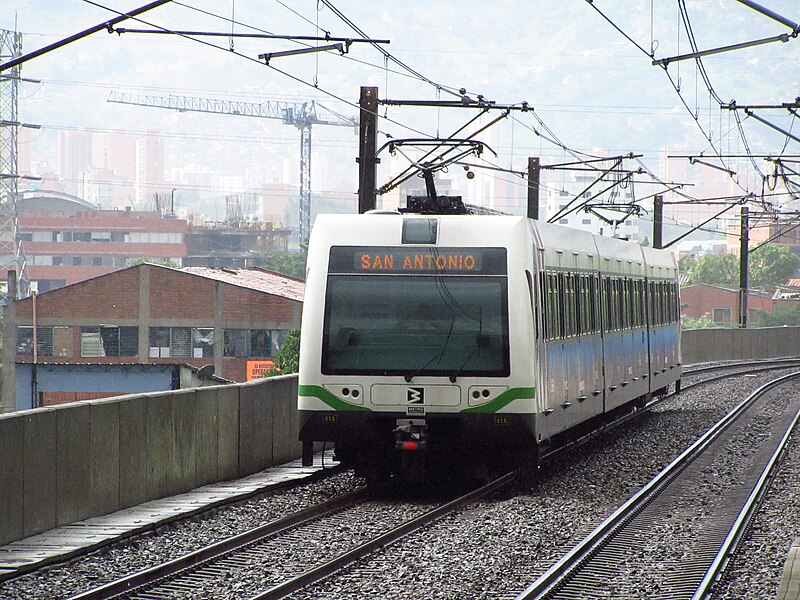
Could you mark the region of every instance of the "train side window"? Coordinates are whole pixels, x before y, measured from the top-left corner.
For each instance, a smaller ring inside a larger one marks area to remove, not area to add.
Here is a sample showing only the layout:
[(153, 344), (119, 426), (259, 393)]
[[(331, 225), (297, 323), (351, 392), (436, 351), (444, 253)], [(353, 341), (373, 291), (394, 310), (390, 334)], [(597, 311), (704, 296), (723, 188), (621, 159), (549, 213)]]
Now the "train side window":
[(597, 304), (599, 301), (597, 294), (597, 275), (592, 275), (589, 279), (589, 322), (591, 323), (590, 330), (593, 333), (598, 333), (597, 320)]
[(542, 309), (542, 318), (544, 329), (543, 333), (544, 339), (549, 340), (551, 335), (550, 330), (550, 290), (547, 284), (547, 273), (541, 273), (539, 277), (539, 288), (541, 289)]
[(578, 302), (580, 310), (579, 311), (580, 316), (578, 320), (578, 335), (584, 335), (589, 332), (589, 305), (587, 301), (586, 290), (586, 275), (579, 275), (575, 281), (578, 286)]
[(647, 322), (647, 313), (646, 300), (647, 296), (646, 291), (646, 284), (645, 280), (640, 280), (639, 282), (640, 304), (639, 308), (640, 312), (640, 322), (642, 327), (646, 326)]
[(558, 300), (557, 274), (553, 273), (548, 273), (547, 277), (548, 283), (548, 304), (549, 322), (548, 326), (549, 334), (549, 339), (555, 339), (560, 337), (560, 314)]
[(568, 306), (566, 298), (565, 281), (565, 277), (563, 272), (559, 272), (557, 276), (558, 298), (558, 302), (560, 314), (560, 338), (564, 338), (568, 336), (568, 321), (569, 315)]
[(625, 278), (621, 278), (619, 281), (620, 307), (620, 329), (623, 330), (628, 329), (629, 325), (629, 320), (628, 316), (629, 304), (627, 293), (627, 282)]
[(675, 323), (679, 321), (679, 315), (680, 311), (679, 302), (679, 297), (677, 285), (673, 281), (670, 285), (672, 296), (671, 309), (672, 307), (672, 318), (671, 322)]
[(531, 308), (531, 317), (533, 322), (534, 336), (535, 339), (540, 339), (540, 333), (535, 300), (532, 275), (530, 271), (526, 270), (526, 280), (528, 285), (530, 306)]
[(578, 311), (579, 307), (576, 290), (577, 275), (568, 272), (565, 276), (565, 281), (569, 318), (569, 323), (568, 336), (576, 336), (579, 331), (579, 316)]
[(584, 321), (584, 317), (582, 309), (582, 301), (581, 288), (582, 290), (581, 281), (581, 275), (577, 273), (573, 275), (574, 299), (573, 297), (574, 302), (576, 319), (576, 335), (579, 336), (583, 334)]

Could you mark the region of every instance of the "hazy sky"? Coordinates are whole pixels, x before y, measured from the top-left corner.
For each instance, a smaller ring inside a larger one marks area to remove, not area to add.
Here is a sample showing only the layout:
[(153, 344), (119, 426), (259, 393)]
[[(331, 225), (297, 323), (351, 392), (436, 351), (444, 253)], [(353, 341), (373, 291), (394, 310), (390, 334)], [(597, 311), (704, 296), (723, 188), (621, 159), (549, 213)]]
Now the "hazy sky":
[[(22, 75), (42, 82), (20, 86), (19, 119), (45, 126), (32, 141), (34, 160), (53, 159), (55, 133), (72, 129), (135, 131), (158, 129), (196, 150), (191, 161), (216, 163), (234, 148), (250, 147), (256, 157), (297, 156), (299, 143), (298, 131), (277, 121), (216, 115), (194, 115), (106, 102), (110, 91), (223, 98), (250, 102), (314, 100), (344, 115), (356, 115), (360, 85), (378, 86), (380, 99), (455, 99), (447, 90), (465, 89), (472, 98), (479, 94), (502, 105), (528, 102), (536, 112), (515, 115), (494, 128), (488, 139), (499, 155), (494, 164), (521, 169), (530, 155), (541, 155), (544, 163), (572, 159), (556, 142), (586, 153), (602, 147), (613, 153), (637, 152), (652, 171), (661, 172), (660, 151), (666, 147), (677, 153), (708, 152), (713, 147), (732, 155), (746, 150), (732, 111), (720, 111), (692, 60), (672, 64), (667, 71), (683, 95), (679, 97), (663, 68), (652, 66), (651, 49), (656, 59), (691, 52), (677, 1), (629, 0), (499, 1), (378, 2), (358, 0), (333, 0), (332, 5), (367, 36), (392, 42), (381, 47), (429, 81), (425, 83), (366, 43), (353, 43), (345, 57), (335, 52), (273, 59), (267, 67), (258, 54), (299, 47), (297, 42), (101, 32), (26, 62)], [(361, 37), (325, 3), (308, 0), (205, 0), (188, 3), (171, 2), (118, 27), (222, 32)], [(791, 37), (787, 43), (774, 43), (704, 58), (707, 75), (718, 98), (740, 104), (780, 104), (800, 97), (800, 40)], [(22, 31), (24, 54), (114, 17), (114, 13), (82, 0), (3, 0), (0, 28)], [(700, 50), (790, 33), (791, 29), (734, 0), (687, 0), (684, 4)], [(381, 107), (381, 132), (396, 138), (448, 135), (476, 113), (464, 110)], [(331, 166), (325, 187), (355, 190), (357, 139), (348, 128), (318, 126), (314, 131), (314, 162)], [(759, 154), (800, 153), (799, 143), (740, 113), (749, 150)], [(761, 0), (760, 4), (793, 21), (800, 22), (800, 6), (796, 0)], [(787, 110), (758, 112), (784, 129), (800, 132)], [(740, 184), (757, 192), (757, 172), (744, 164)], [(109, 0), (98, 3), (119, 10), (132, 10), (146, 2)], [(604, 12), (633, 42), (612, 27), (594, 7)]]

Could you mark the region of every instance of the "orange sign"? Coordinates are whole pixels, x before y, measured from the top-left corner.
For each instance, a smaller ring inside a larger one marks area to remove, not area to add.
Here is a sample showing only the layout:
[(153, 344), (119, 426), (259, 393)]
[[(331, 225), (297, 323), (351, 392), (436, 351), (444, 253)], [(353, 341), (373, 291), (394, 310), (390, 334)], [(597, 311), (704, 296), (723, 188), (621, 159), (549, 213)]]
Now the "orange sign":
[(420, 270), (428, 271), (432, 270), (445, 271), (472, 271), (476, 269), (477, 261), (475, 255), (471, 254), (454, 253), (432, 254), (428, 251), (419, 253), (407, 253), (397, 252), (378, 254), (371, 254), (365, 253), (360, 255), (360, 266), (361, 270), (399, 271)]
[(247, 381), (250, 381), (261, 378), (270, 372), (274, 363), (272, 359), (265, 359), (261, 360), (248, 360), (246, 365), (247, 367)]

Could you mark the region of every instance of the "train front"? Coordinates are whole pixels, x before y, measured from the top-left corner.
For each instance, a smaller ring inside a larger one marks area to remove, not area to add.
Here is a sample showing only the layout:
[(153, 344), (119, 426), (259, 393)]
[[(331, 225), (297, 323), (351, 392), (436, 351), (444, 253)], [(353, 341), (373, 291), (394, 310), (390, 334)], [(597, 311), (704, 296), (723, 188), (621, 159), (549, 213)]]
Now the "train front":
[(310, 463), (313, 442), (335, 442), (337, 458), (371, 479), (401, 473), (408, 479), (420, 479), (433, 472), (481, 478), (533, 445), (533, 361), (511, 348), (532, 340), (531, 302), (523, 264), (510, 276), (510, 241), (527, 239), (525, 219), (504, 217), (368, 214), (364, 215), (324, 215), (317, 218), (310, 243), (301, 339), (299, 393), (300, 433), (306, 463)]

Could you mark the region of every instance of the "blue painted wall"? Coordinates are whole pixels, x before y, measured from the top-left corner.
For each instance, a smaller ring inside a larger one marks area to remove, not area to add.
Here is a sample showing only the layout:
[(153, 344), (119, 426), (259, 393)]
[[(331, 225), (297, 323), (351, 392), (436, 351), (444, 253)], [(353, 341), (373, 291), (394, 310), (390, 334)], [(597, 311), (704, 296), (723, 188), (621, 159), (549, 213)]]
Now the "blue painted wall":
[[(81, 365), (45, 364), (37, 364), (37, 391), (42, 392), (98, 392), (111, 390), (120, 394), (140, 393), (172, 390), (173, 371), (179, 367), (161, 364), (96, 365), (86, 364)], [(29, 363), (16, 363), (16, 410), (23, 410), (32, 408), (32, 387), (31, 382), (33, 365)]]

